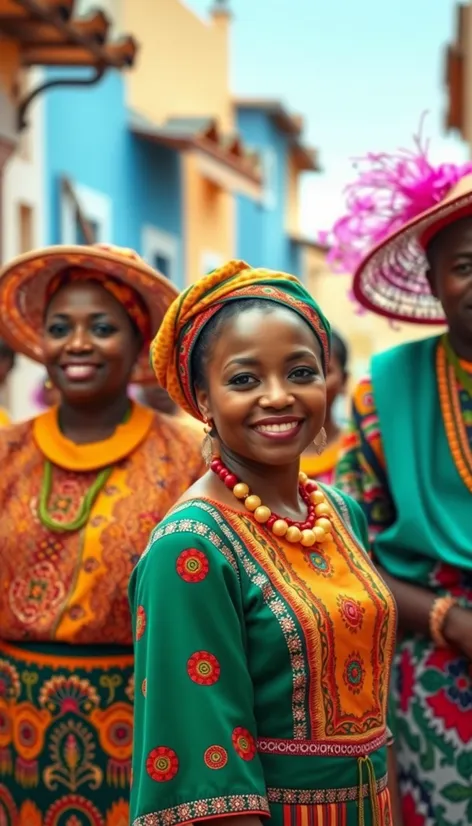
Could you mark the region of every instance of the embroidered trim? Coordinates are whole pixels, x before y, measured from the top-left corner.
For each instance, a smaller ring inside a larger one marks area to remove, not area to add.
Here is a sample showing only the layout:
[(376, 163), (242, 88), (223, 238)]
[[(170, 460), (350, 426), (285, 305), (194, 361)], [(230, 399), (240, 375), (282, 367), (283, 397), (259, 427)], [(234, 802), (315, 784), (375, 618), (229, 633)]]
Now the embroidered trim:
[(222, 815), (237, 814), (269, 815), (268, 798), (253, 794), (236, 794), (210, 798), (182, 804), (169, 808), (137, 817), (133, 822), (133, 826), (175, 826)]
[(387, 737), (386, 731), (372, 739), (356, 745), (337, 744), (324, 741), (298, 740), (271, 738), (258, 738), (257, 745), (259, 753), (264, 754), (291, 756), (351, 756), (364, 756), (377, 750), (386, 745)]
[[(157, 527), (152, 533), (148, 545), (145, 550), (140, 559), (145, 557), (154, 543), (161, 538), (181, 532), (187, 532), (206, 539), (224, 556), (235, 571), (239, 580), (239, 569), (232, 550), (224, 544), (220, 537), (207, 524), (191, 519), (182, 519), (167, 524), (163, 527)], [(177, 513), (182, 509), (188, 507), (188, 501), (172, 512)], [(195, 502), (191, 503), (195, 505), (199, 503)]]
[[(264, 601), (275, 617), (281, 629), (285, 639), (290, 658), (293, 677), (292, 710), (294, 725), (294, 738), (306, 738), (308, 733), (305, 705), (305, 698), (307, 690), (307, 677), (305, 669), (305, 659), (303, 655), (303, 643), (292, 617), (286, 606), (272, 585), (267, 575), (257, 568), (237, 534), (224, 519), (214, 506), (204, 500), (193, 500), (192, 505), (211, 515), (232, 548), (237, 555), (246, 573), (253, 584), (260, 588)], [(194, 524), (201, 525), (202, 523), (195, 522)], [(216, 535), (208, 529), (212, 535)]]
[(472, 454), (462, 413), (454, 367), (448, 363), (446, 353), (442, 343), (438, 343), (436, 354), (436, 367), (440, 404), (446, 435), (453, 460), (457, 470), (466, 487), (472, 493)]
[[(358, 785), (351, 787), (332, 789), (313, 790), (291, 789), (267, 788), (267, 794), (269, 802), (273, 804), (298, 805), (315, 805), (354, 801), (359, 799), (361, 790), (363, 799), (370, 795), (370, 787), (368, 783), (364, 783), (360, 790)], [(387, 788), (388, 780), (387, 775), (384, 776), (376, 781), (376, 788), (378, 794)]]

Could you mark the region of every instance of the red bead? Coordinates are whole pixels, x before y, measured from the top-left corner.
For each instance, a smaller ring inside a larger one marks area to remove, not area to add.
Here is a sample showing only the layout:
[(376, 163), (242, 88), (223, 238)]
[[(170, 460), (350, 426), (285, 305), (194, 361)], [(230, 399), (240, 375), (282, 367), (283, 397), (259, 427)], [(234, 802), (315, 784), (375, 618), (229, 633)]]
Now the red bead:
[(225, 486), (231, 490), (235, 487), (236, 484), (238, 484), (238, 479), (235, 474), (229, 473), (225, 476), (224, 482)]
[(217, 458), (216, 458), (211, 461), (210, 467), (213, 472), (218, 473), (222, 469), (222, 465), (221, 461)]
[(312, 493), (318, 489), (318, 485), (314, 482), (312, 481), (308, 481), (305, 486), (305, 489), (308, 494)]
[(219, 472), (218, 474), (221, 480), (224, 481), (229, 474), (229, 472), (226, 468), (222, 468)]
[(269, 528), (270, 530), (277, 520), (278, 517), (274, 516), (276, 515), (271, 515), (266, 524)]
[(309, 522), (306, 522), (299, 526), (300, 530), (306, 530), (311, 528), (311, 526)]

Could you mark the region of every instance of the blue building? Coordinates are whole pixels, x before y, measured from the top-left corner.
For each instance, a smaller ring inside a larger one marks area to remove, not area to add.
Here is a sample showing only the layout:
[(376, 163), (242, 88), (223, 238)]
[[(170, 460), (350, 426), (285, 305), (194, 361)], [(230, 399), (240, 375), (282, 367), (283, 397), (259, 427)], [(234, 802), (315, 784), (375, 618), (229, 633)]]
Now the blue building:
[(292, 115), (277, 101), (244, 99), (235, 101), (237, 129), (246, 144), (259, 155), (263, 174), (264, 188), (263, 199), (258, 202), (239, 195), (237, 209), (237, 255), (253, 264), (288, 271), (302, 278), (304, 274), (303, 255), (304, 242), (299, 235), (299, 181), (301, 173), (319, 171), (315, 150), (305, 145), (302, 140), (303, 124), (302, 119)]
[(83, 217), (91, 228), (96, 241), (119, 243), (139, 251), (149, 263), (157, 267), (180, 286), (184, 286), (181, 241), (182, 236), (181, 169), (179, 153), (164, 145), (152, 144), (136, 135), (131, 126), (125, 98), (125, 79), (117, 72), (109, 72), (97, 86), (71, 90), (67, 88), (50, 91), (46, 99), (46, 145), (47, 193), (49, 208), (50, 243), (84, 243)]

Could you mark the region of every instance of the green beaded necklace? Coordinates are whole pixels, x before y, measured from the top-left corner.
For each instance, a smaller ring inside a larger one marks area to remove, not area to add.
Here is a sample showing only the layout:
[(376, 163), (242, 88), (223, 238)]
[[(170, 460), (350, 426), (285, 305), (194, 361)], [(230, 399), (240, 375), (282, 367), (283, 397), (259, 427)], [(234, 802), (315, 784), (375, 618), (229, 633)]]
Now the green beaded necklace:
[(443, 345), (445, 350), (448, 362), (454, 369), (455, 374), (460, 384), (467, 394), (472, 398), (472, 375), (465, 370), (461, 365), (458, 357), (452, 348), (447, 334), (444, 334), (442, 338)]
[(84, 496), (77, 515), (72, 521), (65, 523), (59, 522), (52, 518), (48, 511), (48, 504), (52, 488), (53, 474), (52, 464), (49, 460), (45, 460), (43, 477), (38, 508), (38, 513), (41, 523), (49, 530), (55, 532), (72, 532), (81, 530), (88, 522), (92, 508), (99, 494), (105, 485), (114, 467), (107, 467), (100, 471), (95, 480)]
[[(104, 487), (110, 476), (113, 470), (113, 466), (102, 469), (98, 474), (95, 480), (84, 496), (77, 515), (71, 522), (59, 522), (51, 517), (48, 511), (49, 499), (52, 491), (53, 475), (53, 465), (49, 460), (45, 460), (43, 477), (41, 487), (38, 508), (38, 515), (41, 522), (49, 531), (56, 532), (72, 532), (81, 530), (88, 522), (94, 504), (99, 494)], [(131, 415), (131, 406), (125, 416), (122, 423), (126, 423)]]

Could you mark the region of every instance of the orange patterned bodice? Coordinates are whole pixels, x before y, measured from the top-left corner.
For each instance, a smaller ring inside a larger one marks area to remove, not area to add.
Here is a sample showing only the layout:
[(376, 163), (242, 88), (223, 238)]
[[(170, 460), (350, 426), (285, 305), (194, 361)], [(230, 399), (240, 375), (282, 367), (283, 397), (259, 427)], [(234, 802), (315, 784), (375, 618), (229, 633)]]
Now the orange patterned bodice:
[[(134, 404), (130, 420), (119, 428), (111, 438), (94, 445), (75, 445), (64, 438), (58, 429), (56, 409), (27, 422), (7, 428), (0, 433), (0, 567), (2, 574), (0, 597), (0, 638), (7, 640), (59, 641), (78, 644), (111, 643), (121, 645), (132, 644), (127, 594), (128, 580), (132, 569), (146, 545), (150, 531), (202, 471), (199, 440), (189, 429), (146, 408)], [(43, 477), (45, 457), (53, 463), (53, 480), (48, 512), (56, 522), (70, 522), (77, 513), (84, 495), (104, 465), (113, 465), (113, 471), (94, 504), (87, 524), (80, 532), (49, 531), (38, 518), (38, 501)]]

